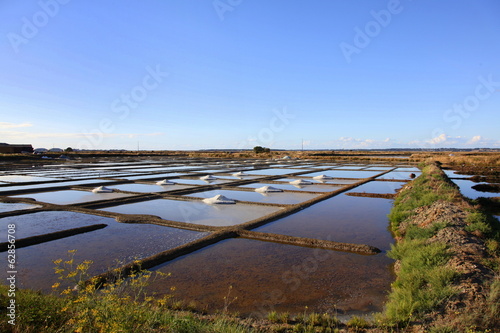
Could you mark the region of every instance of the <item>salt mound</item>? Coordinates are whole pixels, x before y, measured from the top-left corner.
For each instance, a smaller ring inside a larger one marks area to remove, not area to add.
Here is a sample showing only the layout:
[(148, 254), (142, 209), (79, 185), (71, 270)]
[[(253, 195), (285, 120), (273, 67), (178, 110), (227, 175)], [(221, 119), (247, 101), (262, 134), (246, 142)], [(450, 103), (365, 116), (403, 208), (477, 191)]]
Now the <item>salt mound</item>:
[(113, 189), (105, 187), (106, 186), (99, 186), (101, 187), (97, 187), (92, 190), (93, 193), (112, 193), (113, 191)]
[(291, 181), (290, 184), (295, 185), (308, 185), (312, 184), (312, 182), (300, 179), (299, 180)]
[(173, 182), (172, 182), (166, 179), (156, 182), (156, 185), (174, 185), (177, 183)]
[(201, 180), (216, 180), (217, 178), (211, 175), (208, 175), (200, 177)]
[(318, 180), (323, 180), (330, 179), (334, 178), (323, 174), (318, 176), (313, 177), (313, 179)]
[(260, 193), (277, 192), (283, 192), (283, 190), (281, 189), (270, 186), (262, 186), (264, 187), (256, 188), (255, 191)]
[(239, 171), (241, 172), (239, 172), (232, 174), (233, 176), (238, 177), (246, 176), (248, 174), (244, 174), (246, 173)]
[(235, 200), (230, 199), (220, 194), (210, 198), (203, 199), (203, 202), (209, 204), (234, 204), (236, 203)]

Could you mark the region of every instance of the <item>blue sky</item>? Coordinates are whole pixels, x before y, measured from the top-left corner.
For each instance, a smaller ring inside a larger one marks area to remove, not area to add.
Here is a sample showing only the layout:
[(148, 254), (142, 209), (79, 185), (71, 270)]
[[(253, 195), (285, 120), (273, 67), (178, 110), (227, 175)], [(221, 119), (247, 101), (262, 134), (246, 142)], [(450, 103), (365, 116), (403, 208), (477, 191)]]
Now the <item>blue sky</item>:
[(288, 149), (309, 148), (314, 149), (484, 147), (500, 147), (500, 1), (365, 0), (297, 1), (232, 0), (192, 1), (185, 0), (107, 1), (50, 0), (20, 1), (0, 1), (0, 142), (32, 144), (36, 147), (67, 147), (93, 149), (152, 149), (251, 148), (256, 145)]

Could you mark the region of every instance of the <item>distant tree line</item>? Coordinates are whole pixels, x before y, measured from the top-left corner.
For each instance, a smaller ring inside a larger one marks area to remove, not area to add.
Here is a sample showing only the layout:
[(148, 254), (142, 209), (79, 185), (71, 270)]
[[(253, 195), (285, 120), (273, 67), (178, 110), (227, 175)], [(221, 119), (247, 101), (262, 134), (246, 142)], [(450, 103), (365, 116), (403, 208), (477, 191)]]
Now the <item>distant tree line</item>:
[(260, 146), (255, 146), (253, 149), (256, 154), (265, 153), (270, 153), (270, 148), (268, 148)]

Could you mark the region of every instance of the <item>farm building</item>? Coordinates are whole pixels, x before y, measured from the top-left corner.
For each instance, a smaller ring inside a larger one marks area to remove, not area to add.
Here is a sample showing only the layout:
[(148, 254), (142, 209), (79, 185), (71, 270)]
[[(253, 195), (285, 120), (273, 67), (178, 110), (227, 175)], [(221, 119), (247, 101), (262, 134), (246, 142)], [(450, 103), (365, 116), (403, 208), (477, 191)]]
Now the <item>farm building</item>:
[(0, 143), (0, 153), (32, 153), (33, 149), (32, 145), (28, 144), (14, 144)]

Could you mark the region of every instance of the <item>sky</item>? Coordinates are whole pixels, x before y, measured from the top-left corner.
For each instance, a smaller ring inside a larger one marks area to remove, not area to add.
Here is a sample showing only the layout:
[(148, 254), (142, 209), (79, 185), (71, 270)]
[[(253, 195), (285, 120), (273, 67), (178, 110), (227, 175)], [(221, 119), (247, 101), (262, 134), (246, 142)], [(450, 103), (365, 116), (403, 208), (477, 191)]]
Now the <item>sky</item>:
[(250, 148), (258, 145), (276, 149), (304, 149), (467, 148), (500, 148), (500, 2), (496, 0), (473, 1), (459, 0), (315, 0), (311, 1), (221, 0), (133, 0), (110, 1), (46, 0), (30, 1), (0, 0), (0, 142), (32, 144), (36, 148), (175, 150)]

